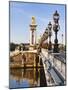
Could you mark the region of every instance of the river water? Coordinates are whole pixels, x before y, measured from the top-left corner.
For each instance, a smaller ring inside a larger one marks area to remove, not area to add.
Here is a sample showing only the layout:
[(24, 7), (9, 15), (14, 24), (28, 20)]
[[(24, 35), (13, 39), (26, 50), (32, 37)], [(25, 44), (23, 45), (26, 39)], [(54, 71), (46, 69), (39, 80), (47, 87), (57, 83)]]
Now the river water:
[(9, 88), (13, 89), (14, 88), (26, 88), (29, 87), (27, 88), (34, 87), (46, 87), (47, 86), (46, 81), (46, 80), (43, 68), (24, 68), (26, 69), (22, 68), (24, 69), (10, 69), (10, 73), (9, 82)]

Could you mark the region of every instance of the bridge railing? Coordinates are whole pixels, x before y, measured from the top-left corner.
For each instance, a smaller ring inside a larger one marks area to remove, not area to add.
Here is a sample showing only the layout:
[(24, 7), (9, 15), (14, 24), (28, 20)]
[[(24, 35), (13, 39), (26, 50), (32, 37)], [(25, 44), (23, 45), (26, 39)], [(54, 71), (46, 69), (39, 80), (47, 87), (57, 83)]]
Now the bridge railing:
[[(48, 76), (47, 76), (49, 72), (51, 77), (52, 78), (51, 81), (53, 81), (54, 80), (54, 82), (53, 83), (51, 82), (51, 85), (54, 85), (55, 84), (55, 85), (60, 85), (61, 84), (61, 85), (65, 85), (66, 84), (66, 63), (65, 63), (65, 58), (59, 58), (62, 55), (58, 54), (58, 56), (57, 56), (58, 58), (55, 57), (57, 54), (54, 55), (54, 53), (49, 53), (48, 50), (42, 49), (41, 59), (42, 58), (43, 66), (44, 66), (45, 74), (48, 79)], [(50, 82), (47, 81), (49, 86), (50, 85)], [(54, 79), (52, 80), (52, 79)], [(56, 82), (54, 83), (54, 82)], [(47, 74), (47, 75), (46, 74)], [(57, 77), (57, 78), (56, 77)]]

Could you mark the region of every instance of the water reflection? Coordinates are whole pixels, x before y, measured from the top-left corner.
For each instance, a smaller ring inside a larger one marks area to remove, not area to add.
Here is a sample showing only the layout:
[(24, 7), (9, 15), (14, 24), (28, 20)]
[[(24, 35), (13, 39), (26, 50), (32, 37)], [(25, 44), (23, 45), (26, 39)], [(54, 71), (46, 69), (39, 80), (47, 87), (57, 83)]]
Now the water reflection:
[[(44, 79), (46, 78), (42, 76), (44, 75), (44, 72), (42, 72), (43, 71), (43, 68), (13, 69), (10, 70), (10, 80), (9, 81), (10, 88), (38, 87), (37, 86), (46, 86), (46, 83), (44, 83)], [(42, 85), (42, 84), (44, 84)], [(42, 77), (43, 77), (43, 78)], [(41, 82), (40, 82), (41, 81)]]

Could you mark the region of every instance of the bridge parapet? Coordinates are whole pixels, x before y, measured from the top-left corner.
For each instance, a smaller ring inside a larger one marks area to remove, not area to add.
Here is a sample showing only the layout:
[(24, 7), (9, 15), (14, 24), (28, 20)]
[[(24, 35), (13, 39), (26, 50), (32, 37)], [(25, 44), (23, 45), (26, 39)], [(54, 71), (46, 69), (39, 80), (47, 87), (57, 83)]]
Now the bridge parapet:
[[(66, 83), (66, 71), (65, 73), (66, 69), (66, 61), (64, 56), (63, 58), (61, 53), (51, 53), (47, 50), (43, 49), (40, 51), (42, 51), (41, 56), (44, 68), (45, 74), (45, 75), (47, 79), (46, 79), (48, 83), (48, 86), (53, 85), (65, 85)], [(50, 79), (50, 77), (51, 77), (51, 78)], [(57, 78), (56, 79), (56, 77), (57, 77)]]

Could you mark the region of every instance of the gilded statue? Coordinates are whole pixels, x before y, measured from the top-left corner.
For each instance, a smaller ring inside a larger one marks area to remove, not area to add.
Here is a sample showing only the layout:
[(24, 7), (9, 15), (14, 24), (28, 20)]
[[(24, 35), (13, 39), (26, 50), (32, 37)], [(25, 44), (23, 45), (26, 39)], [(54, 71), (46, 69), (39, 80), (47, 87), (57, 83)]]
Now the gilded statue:
[(32, 24), (35, 24), (35, 17), (33, 15), (32, 20)]

